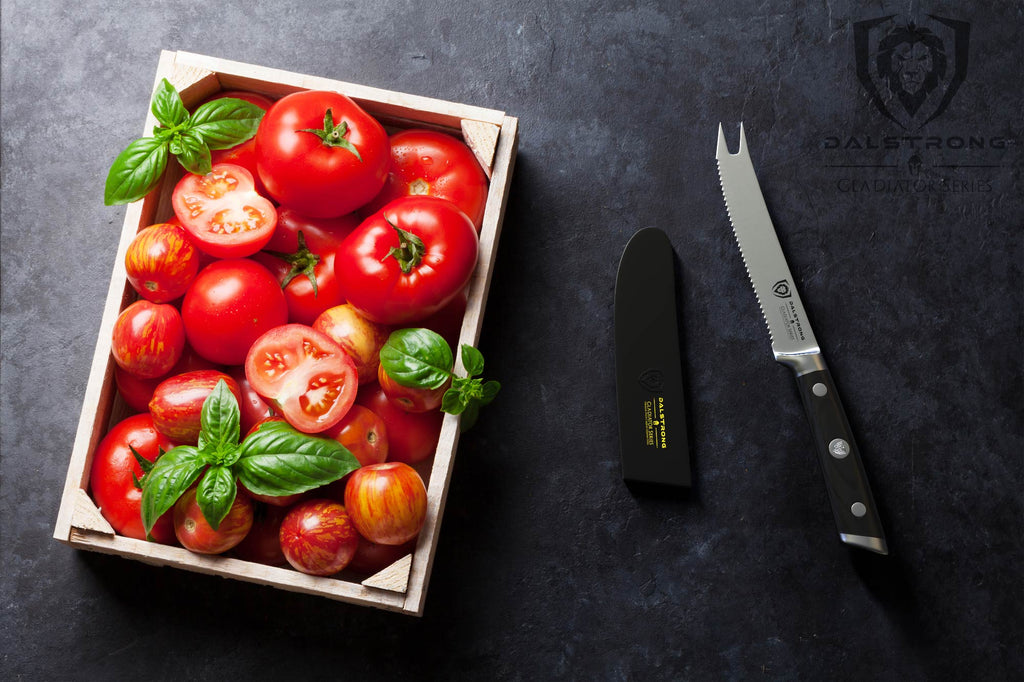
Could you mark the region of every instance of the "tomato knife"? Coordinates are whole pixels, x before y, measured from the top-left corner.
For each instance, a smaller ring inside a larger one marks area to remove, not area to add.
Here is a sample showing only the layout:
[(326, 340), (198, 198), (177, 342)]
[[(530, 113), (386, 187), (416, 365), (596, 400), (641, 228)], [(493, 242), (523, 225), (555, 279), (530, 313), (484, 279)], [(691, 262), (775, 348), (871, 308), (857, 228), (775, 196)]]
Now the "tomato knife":
[(885, 555), (888, 551), (885, 536), (856, 443), (835, 386), (811, 327), (780, 245), (753, 168), (741, 122), (738, 153), (730, 154), (721, 124), (719, 125), (716, 155), (721, 185), (727, 210), (740, 251), (769, 332), (775, 359), (795, 372), (798, 388), (811, 428), (840, 540), (844, 543)]

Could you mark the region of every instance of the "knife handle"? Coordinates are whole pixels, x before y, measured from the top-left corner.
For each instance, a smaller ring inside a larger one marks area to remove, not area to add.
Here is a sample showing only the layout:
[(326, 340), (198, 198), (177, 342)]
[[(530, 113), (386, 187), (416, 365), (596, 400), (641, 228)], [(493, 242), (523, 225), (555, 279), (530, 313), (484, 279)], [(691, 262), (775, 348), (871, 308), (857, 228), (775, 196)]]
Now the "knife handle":
[(882, 554), (888, 553), (883, 529), (855, 440), (830, 372), (825, 368), (796, 376), (799, 390), (812, 430), (816, 449), (826, 485), (840, 539), (845, 543)]

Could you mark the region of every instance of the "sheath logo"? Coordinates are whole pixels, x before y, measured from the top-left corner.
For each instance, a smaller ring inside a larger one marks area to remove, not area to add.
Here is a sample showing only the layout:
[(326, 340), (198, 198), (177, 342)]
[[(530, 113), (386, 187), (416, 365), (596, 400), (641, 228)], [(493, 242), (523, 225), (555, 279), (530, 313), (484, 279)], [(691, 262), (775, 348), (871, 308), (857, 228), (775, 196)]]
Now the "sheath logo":
[(664, 378), (662, 372), (656, 369), (649, 369), (642, 372), (638, 379), (639, 384), (645, 389), (652, 392), (659, 393), (663, 391), (664, 383)]
[(789, 298), (792, 294), (791, 288), (787, 280), (783, 279), (773, 285), (772, 291), (775, 296), (779, 298)]
[(858, 22), (853, 25), (857, 76), (881, 114), (906, 130), (917, 130), (940, 115), (946, 110), (966, 76), (970, 23), (928, 14), (926, 25), (920, 25), (912, 21), (901, 23), (892, 15)]

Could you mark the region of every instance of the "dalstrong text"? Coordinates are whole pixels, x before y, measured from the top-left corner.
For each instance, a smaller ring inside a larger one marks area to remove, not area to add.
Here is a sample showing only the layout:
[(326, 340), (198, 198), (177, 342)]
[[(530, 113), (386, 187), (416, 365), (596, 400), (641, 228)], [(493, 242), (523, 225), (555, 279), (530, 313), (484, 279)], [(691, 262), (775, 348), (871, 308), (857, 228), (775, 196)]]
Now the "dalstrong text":
[(868, 135), (866, 136), (826, 136), (823, 140), (823, 149), (865, 150), (880, 149), (892, 150), (899, 149), (969, 150), (990, 149), (1007, 149), (1008, 139), (1000, 136), (989, 137), (981, 136), (923, 136), (919, 135), (885, 136), (876, 137)]

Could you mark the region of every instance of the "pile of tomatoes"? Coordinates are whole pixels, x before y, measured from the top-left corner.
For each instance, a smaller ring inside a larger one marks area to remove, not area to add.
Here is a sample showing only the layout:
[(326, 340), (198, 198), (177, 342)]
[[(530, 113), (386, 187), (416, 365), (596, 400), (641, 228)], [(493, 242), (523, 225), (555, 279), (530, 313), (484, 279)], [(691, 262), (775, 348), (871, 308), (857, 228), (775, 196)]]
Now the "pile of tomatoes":
[(233, 506), (215, 531), (201, 516), (193, 487), (153, 526), (149, 539), (205, 553), (231, 552), (247, 560), (291, 566), (308, 573), (328, 576), (346, 568), (370, 574), (410, 551), (426, 515), (426, 490), (415, 465), (429, 460), (435, 450), (442, 420), (437, 392), (397, 385), (380, 366), (379, 353), (392, 330), (425, 326), (454, 344), (466, 306), (466, 288), (477, 263), (478, 237), (488, 190), (487, 178), (469, 147), (454, 137), (429, 130), (402, 130), (391, 135), (353, 101), (335, 92), (302, 91), (275, 101), (250, 93), (222, 93), (254, 103), (266, 111), (255, 137), (232, 148), (212, 152), (212, 171), (204, 175), (186, 174), (173, 190), (174, 218), (142, 229), (128, 248), (125, 264), (128, 280), (140, 297), (120, 314), (111, 337), (117, 388), (127, 406), (136, 413), (111, 428), (94, 455), (89, 485), (95, 502), (118, 534), (146, 539), (140, 516), (139, 456), (151, 462), (178, 445), (196, 444), (200, 432), (202, 403), (222, 380), (238, 400), (242, 435), (272, 420), (283, 420), (299, 431), (340, 442), (362, 466), (341, 480), (308, 493), (275, 498), (238, 491)]

